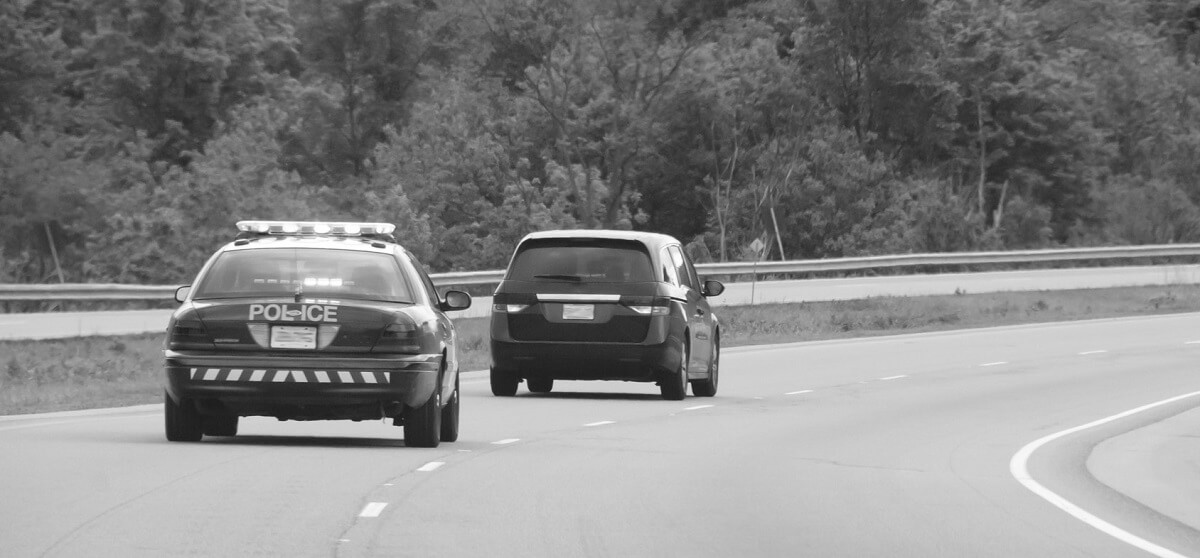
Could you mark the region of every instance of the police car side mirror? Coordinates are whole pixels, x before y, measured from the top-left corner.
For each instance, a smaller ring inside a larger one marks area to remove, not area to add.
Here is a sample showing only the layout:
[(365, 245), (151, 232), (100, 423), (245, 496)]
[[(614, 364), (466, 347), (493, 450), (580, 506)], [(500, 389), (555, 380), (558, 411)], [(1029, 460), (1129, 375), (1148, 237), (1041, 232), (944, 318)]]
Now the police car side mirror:
[(720, 281), (714, 280), (705, 280), (703, 283), (702, 295), (706, 297), (712, 297), (719, 296), (724, 290), (724, 286)]
[(186, 286), (182, 286), (176, 289), (174, 296), (175, 301), (180, 303), (184, 302), (189, 295), (190, 295), (191, 287), (190, 285)]
[(444, 301), (439, 304), (440, 308), (445, 311), (456, 310), (463, 310), (469, 308), (471, 304), (471, 297), (467, 292), (451, 290), (446, 292)]

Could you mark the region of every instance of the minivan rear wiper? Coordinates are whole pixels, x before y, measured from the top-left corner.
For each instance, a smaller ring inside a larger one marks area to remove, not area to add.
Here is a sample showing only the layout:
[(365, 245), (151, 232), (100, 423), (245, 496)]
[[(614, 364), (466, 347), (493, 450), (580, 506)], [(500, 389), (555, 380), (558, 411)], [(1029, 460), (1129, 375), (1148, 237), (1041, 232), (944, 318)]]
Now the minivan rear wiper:
[(583, 278), (577, 275), (559, 274), (538, 274), (533, 276), (534, 278), (545, 279), (551, 279), (571, 281), (580, 282)]

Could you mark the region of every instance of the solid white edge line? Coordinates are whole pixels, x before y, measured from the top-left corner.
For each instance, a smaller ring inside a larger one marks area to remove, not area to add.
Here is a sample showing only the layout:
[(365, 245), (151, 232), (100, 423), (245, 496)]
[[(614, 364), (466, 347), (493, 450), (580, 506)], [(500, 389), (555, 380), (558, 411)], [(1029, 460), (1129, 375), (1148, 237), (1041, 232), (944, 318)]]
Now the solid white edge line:
[(897, 376), (892, 376), (880, 378), (881, 381), (888, 381), (905, 378), (908, 375), (895, 375)]
[(366, 505), (360, 513), (358, 517), (371, 518), (377, 517), (381, 514), (383, 510), (388, 504), (383, 502), (371, 502)]
[(609, 420), (600, 421), (591, 423), (584, 424), (583, 427), (593, 427), (607, 425), (616, 423), (613, 421)]
[(1022, 447), (1010, 460), (1010, 471), (1013, 477), (1031, 492), (1085, 523), (1119, 540), (1144, 551), (1163, 558), (1185, 558), (1183, 555), (1157, 545), (1121, 529), (1101, 519), (1046, 488), (1031, 477), (1028, 470), (1028, 461), (1037, 449), (1050, 442), (1074, 433), (1117, 420), (1157, 407), (1200, 395), (1200, 390), (1149, 404), (1043, 437)]
[(492, 442), (493, 445), (504, 445), (514, 443), (520, 440), (519, 438), (511, 438), (507, 439), (504, 439)]
[(439, 468), (445, 464), (445, 462), (436, 461), (430, 462), (415, 470), (421, 472), (430, 472), (435, 470)]
[(802, 390), (790, 392), (785, 393), (785, 395), (793, 395), (804, 394), (813, 392), (813, 390), (809, 389), (805, 389), (807, 390)]

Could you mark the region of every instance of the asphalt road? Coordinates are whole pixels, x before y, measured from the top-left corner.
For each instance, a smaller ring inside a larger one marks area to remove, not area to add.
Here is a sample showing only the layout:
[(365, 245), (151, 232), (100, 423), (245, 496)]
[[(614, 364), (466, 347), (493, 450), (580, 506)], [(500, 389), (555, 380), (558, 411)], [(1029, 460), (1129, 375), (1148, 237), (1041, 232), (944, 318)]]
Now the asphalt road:
[[(1111, 288), (1109, 287), (1194, 284), (1200, 283), (1200, 265), (1164, 265), (1160, 266), (1142, 266), (906, 275), (728, 283), (722, 295), (710, 299), (715, 306), (794, 302), (851, 300), (882, 296), (910, 296), (991, 293), (995, 292)], [(0, 314), (0, 339), (40, 339), (100, 335), (117, 335), (164, 331), (172, 310), (135, 310), (127, 311), (39, 313), (35, 314)], [(471, 308), (452, 314), (458, 318), (490, 317), (491, 297), (475, 297)]]
[(560, 383), (551, 394), (493, 398), (482, 374), (465, 376), (462, 439), (435, 449), (405, 448), (400, 429), (381, 423), (282, 423), (244, 418), (240, 436), (191, 444), (164, 442), (159, 408), (145, 407), (90, 414), (73, 413), (0, 419), (0, 554), (7, 556), (802, 556), (1052, 556), (1057, 557), (1200, 556), (1200, 373), (1200, 314), (1192, 314), (726, 350), (718, 397), (663, 402), (652, 384)]

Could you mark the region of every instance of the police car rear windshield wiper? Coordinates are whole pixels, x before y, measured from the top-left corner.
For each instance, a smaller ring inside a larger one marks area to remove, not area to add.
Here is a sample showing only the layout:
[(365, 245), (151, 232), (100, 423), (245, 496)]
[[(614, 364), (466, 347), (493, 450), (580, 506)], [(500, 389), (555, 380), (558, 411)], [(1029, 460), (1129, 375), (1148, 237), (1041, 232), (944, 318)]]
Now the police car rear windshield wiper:
[(582, 277), (577, 275), (559, 274), (538, 274), (533, 276), (534, 278), (545, 279), (552, 279), (559, 280), (572, 281), (577, 282), (582, 281)]

